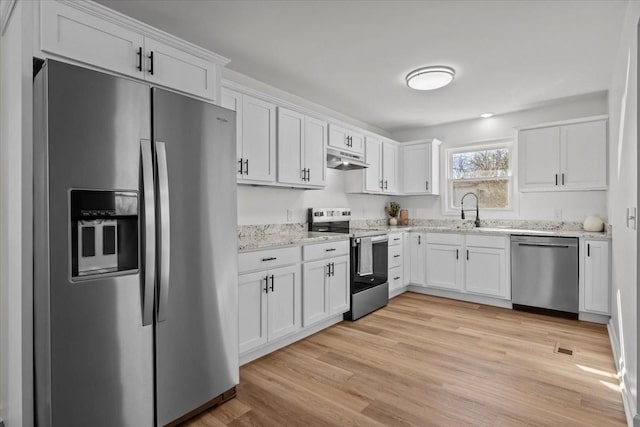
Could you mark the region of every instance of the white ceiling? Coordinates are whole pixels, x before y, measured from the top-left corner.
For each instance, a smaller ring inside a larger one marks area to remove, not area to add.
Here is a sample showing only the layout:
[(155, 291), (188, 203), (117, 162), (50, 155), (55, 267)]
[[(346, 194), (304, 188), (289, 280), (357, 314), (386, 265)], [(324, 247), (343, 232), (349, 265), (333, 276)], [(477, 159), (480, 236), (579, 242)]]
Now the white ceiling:
[[(368, 123), (390, 132), (473, 118), (488, 110), (498, 114), (522, 109), (548, 100), (604, 90), (608, 88), (627, 2), (615, 0), (596, 1), (303, 1), (99, 0), (102, 4), (232, 59), (229, 68)], [(458, 74), (452, 84), (436, 91), (417, 92), (407, 88), (403, 78), (410, 70), (423, 66), (439, 64), (453, 66)]]

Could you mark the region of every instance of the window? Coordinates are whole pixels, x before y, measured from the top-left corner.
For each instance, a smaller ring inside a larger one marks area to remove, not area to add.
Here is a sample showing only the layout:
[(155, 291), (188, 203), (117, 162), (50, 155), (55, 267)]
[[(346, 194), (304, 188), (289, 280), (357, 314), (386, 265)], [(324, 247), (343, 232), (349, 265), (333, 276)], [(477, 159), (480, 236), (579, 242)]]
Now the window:
[[(475, 193), (478, 197), (478, 201), (480, 209), (507, 210), (512, 210), (512, 167), (511, 163), (512, 142), (507, 142), (498, 144), (466, 146), (466, 147), (450, 149), (446, 151), (447, 167), (446, 210), (450, 214), (459, 211), (462, 197), (469, 192)], [(466, 198), (469, 208), (475, 207), (475, 200), (471, 198)]]

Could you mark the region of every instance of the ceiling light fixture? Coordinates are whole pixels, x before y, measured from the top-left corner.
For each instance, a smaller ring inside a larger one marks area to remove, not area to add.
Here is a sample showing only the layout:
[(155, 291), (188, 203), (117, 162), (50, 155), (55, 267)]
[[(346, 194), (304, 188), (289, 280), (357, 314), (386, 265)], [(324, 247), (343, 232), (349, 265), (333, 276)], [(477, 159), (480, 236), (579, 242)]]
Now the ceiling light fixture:
[(414, 70), (406, 76), (406, 82), (409, 87), (416, 90), (434, 90), (448, 85), (455, 78), (455, 71), (453, 68), (445, 66), (429, 66)]
[(491, 112), (488, 112), (480, 114), (480, 117), (485, 118), (489, 118), (493, 116), (495, 114)]

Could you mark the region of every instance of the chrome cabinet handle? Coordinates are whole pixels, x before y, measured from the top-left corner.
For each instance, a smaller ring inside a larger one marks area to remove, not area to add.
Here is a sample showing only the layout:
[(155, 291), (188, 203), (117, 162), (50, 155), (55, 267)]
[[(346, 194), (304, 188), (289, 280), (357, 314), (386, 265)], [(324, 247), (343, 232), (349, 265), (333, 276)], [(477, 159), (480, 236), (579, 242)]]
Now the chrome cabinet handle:
[(243, 159), (241, 158), (238, 162), (240, 166), (240, 170), (237, 172), (241, 175), (243, 175)]
[(331, 248), (329, 249), (325, 249), (325, 252), (331, 252), (336, 250), (335, 248)]
[(170, 219), (169, 186), (165, 143), (156, 141), (155, 145), (156, 151), (156, 168), (158, 181), (158, 185), (159, 223), (160, 223), (158, 252), (160, 256), (160, 264), (159, 269), (157, 318), (159, 322), (165, 321), (167, 317), (167, 311), (170, 280)]
[(276, 257), (270, 257), (268, 258), (262, 258), (262, 260), (263, 262), (275, 260), (278, 258)]
[(558, 183), (558, 174), (555, 174), (555, 184), (557, 187)]
[(400, 278), (400, 276), (396, 276), (395, 278), (394, 276), (394, 280), (399, 280)]
[(307, 168), (307, 181), (310, 181), (310, 170), (311, 169)]
[(247, 159), (244, 160), (245, 166), (245, 172), (244, 170), (245, 175), (248, 175), (249, 173), (249, 160)]
[(456, 260), (460, 259), (459, 258), (459, 251), (460, 250), (456, 249)]
[(154, 291), (156, 267), (156, 257), (155, 255), (156, 245), (155, 202), (155, 195), (153, 175), (153, 164), (150, 141), (146, 140), (141, 140), (142, 177), (144, 216), (144, 242), (143, 291), (142, 321), (144, 326), (152, 324), (153, 320), (153, 313)]
[(328, 263), (325, 265), (326, 269), (326, 276), (329, 277), (331, 276), (331, 263)]
[(271, 275), (270, 278), (271, 278), (271, 282), (270, 291), (273, 292), (274, 290), (274, 275)]
[(268, 294), (269, 288), (268, 290), (269, 277), (268, 275), (264, 277), (265, 283), (265, 287), (263, 289), (264, 292)]
[(400, 255), (394, 255), (394, 258), (396, 258), (400, 257)]
[(335, 276), (335, 263), (333, 262), (329, 264), (332, 266), (330, 267), (331, 271), (331, 276)]

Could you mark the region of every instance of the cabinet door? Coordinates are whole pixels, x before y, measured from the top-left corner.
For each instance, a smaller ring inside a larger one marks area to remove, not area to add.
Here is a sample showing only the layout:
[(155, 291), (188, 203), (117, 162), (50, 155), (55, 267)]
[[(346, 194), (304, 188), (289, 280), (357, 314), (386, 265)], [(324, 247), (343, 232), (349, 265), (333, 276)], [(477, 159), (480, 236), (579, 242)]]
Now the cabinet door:
[(586, 311), (595, 312), (603, 314), (610, 314), (610, 278), (609, 255), (609, 245), (608, 241), (590, 240), (584, 241), (584, 252), (582, 257), (584, 264), (584, 307)]
[(144, 62), (145, 74), (145, 80), (197, 96), (215, 101), (216, 95), (216, 79), (217, 66), (210, 62), (155, 40), (147, 37), (145, 41), (146, 58)]
[(330, 146), (345, 150), (349, 150), (352, 148), (347, 145), (348, 130), (340, 126), (332, 124), (329, 124), (329, 138), (328, 143)]
[(303, 303), (302, 310), (303, 326), (307, 327), (328, 317), (330, 312), (329, 303), (329, 286), (328, 288), (329, 261), (325, 260), (308, 262), (303, 265), (303, 286), (302, 291)]
[(243, 116), (242, 120), (243, 156), (245, 164), (244, 171), (244, 179), (254, 181), (271, 182), (275, 181), (276, 124), (276, 105), (249, 96), (243, 94)]
[(410, 283), (415, 285), (426, 286), (426, 234), (422, 233), (410, 233)]
[(363, 154), (365, 149), (365, 138), (362, 134), (352, 131), (349, 132), (350, 141), (350, 145), (349, 149), (354, 152), (361, 154)]
[(606, 189), (607, 185), (607, 128), (605, 120), (591, 122), (579, 123), (562, 127), (561, 178), (561, 185), (563, 189), (572, 190)]
[(268, 340), (270, 341), (285, 336), (298, 330), (301, 326), (301, 282), (300, 265), (294, 265), (296, 266), (284, 267), (270, 271), (269, 274), (270, 279), (268, 297)]
[(467, 246), (465, 250), (466, 269), (465, 282), (465, 291), (494, 297), (507, 298), (507, 276), (506, 253), (506, 249), (486, 248)]
[(411, 282), (411, 267), (412, 263), (411, 256), (411, 244), (412, 246), (411, 237), (411, 233), (404, 233), (402, 244), (403, 244), (403, 279), (403, 285), (406, 286)]
[(301, 114), (284, 108), (278, 107), (278, 122), (277, 126), (278, 130), (277, 151), (277, 178), (279, 183), (296, 184), (304, 183), (305, 173), (303, 163), (303, 149), (305, 117)]
[(386, 192), (397, 193), (399, 190), (399, 179), (398, 156), (398, 147), (389, 143), (383, 143), (383, 153), (382, 158), (383, 164), (382, 168), (383, 172), (384, 190)]
[(365, 160), (370, 166), (364, 170), (364, 178), (365, 176), (364, 188), (365, 192), (376, 193), (382, 192), (382, 142), (373, 138), (367, 138), (365, 148)]
[(518, 152), (519, 184), (520, 190), (540, 190), (557, 189), (560, 182), (560, 127), (549, 127), (547, 128), (533, 129), (520, 131), (518, 138)]
[(329, 277), (329, 290), (330, 314), (333, 315), (347, 312), (350, 308), (350, 281), (349, 260), (348, 256), (336, 257), (328, 261), (333, 264), (331, 268), (332, 272), (331, 277)]
[(427, 286), (442, 288), (453, 290), (462, 290), (464, 286), (463, 279), (462, 246), (455, 245), (435, 244), (427, 244), (427, 258), (429, 265), (434, 268), (427, 268)]
[(304, 164), (308, 171), (306, 184), (321, 186), (325, 186), (326, 182), (326, 155), (327, 133), (327, 123), (310, 117), (305, 117), (305, 133), (303, 153), (304, 153)]
[(236, 152), (238, 165), (237, 170), (238, 178), (244, 174), (240, 167), (240, 163), (242, 156), (242, 94), (239, 93), (227, 88), (221, 88), (221, 100), (220, 105), (225, 108), (232, 110), (236, 112)]
[(418, 145), (414, 145), (402, 148), (403, 152), (402, 159), (403, 181), (403, 192), (406, 194), (424, 194), (429, 193), (430, 183), (429, 184), (430, 164), (430, 144), (422, 144)]
[[(118, 73), (142, 79), (147, 63), (143, 61), (142, 70), (138, 70), (138, 55), (139, 49), (144, 49), (144, 37), (139, 34), (102, 19), (56, 1), (43, 1), (38, 3), (40, 7), (41, 19), (41, 48), (44, 52), (48, 52)], [(143, 50), (140, 56), (144, 56)]]
[(244, 353), (267, 342), (267, 296), (266, 292), (267, 288), (267, 271), (240, 275), (238, 284), (239, 288), (238, 296), (239, 308), (239, 352)]

